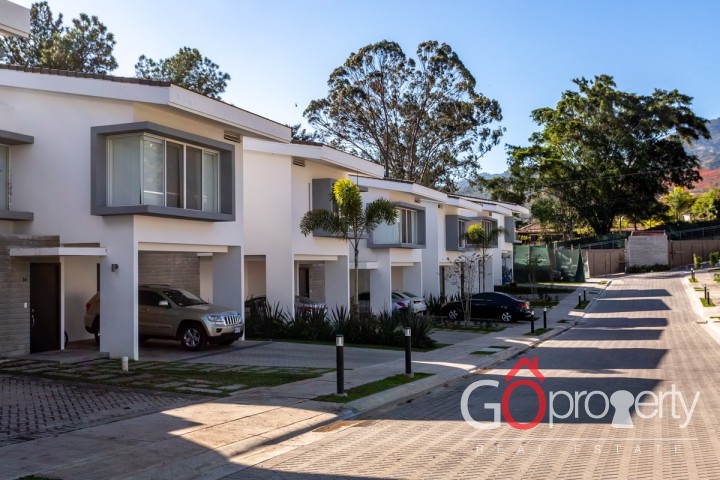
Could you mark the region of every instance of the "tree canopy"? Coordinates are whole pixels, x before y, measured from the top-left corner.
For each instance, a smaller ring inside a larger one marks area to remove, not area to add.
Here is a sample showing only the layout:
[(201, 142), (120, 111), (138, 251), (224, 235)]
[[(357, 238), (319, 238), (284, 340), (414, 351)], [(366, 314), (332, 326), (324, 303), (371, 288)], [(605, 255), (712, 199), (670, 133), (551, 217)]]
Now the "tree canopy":
[(701, 137), (709, 138), (705, 120), (695, 115), (690, 108), (693, 99), (676, 91), (655, 90), (651, 95), (639, 95), (618, 90), (612, 76), (600, 75), (591, 80), (574, 79), (579, 91), (565, 91), (555, 108), (540, 108), (532, 112), (532, 119), (544, 129), (530, 136), (530, 146), (509, 146), (509, 171), (515, 194), (521, 192), (533, 195), (542, 192), (553, 196), (563, 205), (571, 208), (599, 235), (610, 233), (615, 217), (623, 215), (635, 220), (648, 218), (665, 208), (659, 198), (675, 186), (689, 188), (700, 179), (698, 158), (684, 150), (685, 145)]
[(62, 13), (55, 19), (47, 1), (32, 4), (31, 10), (30, 38), (10, 37), (0, 37), (0, 47), (4, 53), (0, 60), (3, 63), (18, 65), (28, 67), (36, 67), (74, 71), (86, 73), (106, 74), (116, 69), (118, 65), (113, 55), (113, 50), (116, 43), (114, 36), (97, 17), (81, 13), (78, 18), (72, 20), (72, 26), (64, 26)]
[(218, 99), (225, 90), (230, 79), (230, 75), (219, 70), (219, 66), (206, 57), (202, 56), (198, 49), (186, 47), (182, 47), (174, 56), (164, 59), (154, 60), (143, 55), (139, 57), (138, 62), (135, 66), (135, 71), (138, 78), (167, 81), (212, 98)]
[(364, 47), (349, 56), (345, 63), (333, 71), (328, 80), (329, 92), (325, 98), (312, 101), (303, 114), (324, 141), (336, 147), (385, 166), (386, 176), (411, 181), (441, 190), (454, 191), (459, 178), (475, 178), (480, 172), (479, 158), (498, 142), (503, 132), (501, 127), (491, 124), (502, 119), (499, 103), (476, 92), (476, 81), (449, 45), (435, 41), (422, 42), (417, 49), (417, 61), (407, 57), (396, 42), (382, 41)]

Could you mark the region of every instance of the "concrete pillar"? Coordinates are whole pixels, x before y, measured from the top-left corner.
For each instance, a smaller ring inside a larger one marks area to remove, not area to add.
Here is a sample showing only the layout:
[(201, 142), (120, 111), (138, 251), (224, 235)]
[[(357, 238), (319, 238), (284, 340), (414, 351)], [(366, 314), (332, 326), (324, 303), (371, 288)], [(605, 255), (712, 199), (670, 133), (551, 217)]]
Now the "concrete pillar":
[(439, 264), (440, 247), (445, 245), (445, 222), (442, 208), (438, 208), (438, 204), (428, 203), (426, 211), (426, 246), (422, 251), (422, 265), (421, 269), (422, 283), (422, 291), (412, 292), (422, 296), (431, 294), (436, 296), (440, 296), (440, 286), (441, 282)]
[(416, 262), (410, 267), (405, 267), (402, 269), (403, 273), (403, 290), (413, 293), (419, 296), (424, 296), (422, 266), (424, 262)]
[(138, 252), (134, 234), (133, 217), (123, 217), (105, 218), (106, 234), (103, 242), (107, 249), (107, 256), (101, 258), (100, 265), (100, 324), (101, 336), (100, 351), (108, 353), (112, 359), (126, 356), (137, 361), (139, 356), (137, 338), (138, 332)]
[(350, 304), (349, 300), (350, 294), (350, 283), (349, 279), (352, 272), (349, 265), (349, 256), (339, 256), (336, 261), (325, 261), (325, 302), (329, 312), (338, 307), (343, 306), (349, 309)]
[(386, 311), (391, 312), (392, 308), (392, 297), (391, 299), (392, 279), (389, 252), (385, 251), (382, 255), (378, 255), (378, 268), (370, 271), (370, 290), (371, 310), (376, 313)]
[(238, 313), (243, 314), (244, 298), (244, 285), (243, 281), (244, 275), (244, 259), (241, 247), (228, 247), (228, 253), (217, 253), (213, 255), (213, 276), (212, 280), (213, 292), (213, 300), (215, 304), (238, 311)]
[(295, 281), (297, 277), (297, 272), (293, 256), (290, 250), (285, 248), (283, 252), (277, 250), (268, 252), (265, 258), (266, 274), (266, 293), (268, 301), (273, 305), (279, 303), (289, 314), (294, 315), (294, 309)]

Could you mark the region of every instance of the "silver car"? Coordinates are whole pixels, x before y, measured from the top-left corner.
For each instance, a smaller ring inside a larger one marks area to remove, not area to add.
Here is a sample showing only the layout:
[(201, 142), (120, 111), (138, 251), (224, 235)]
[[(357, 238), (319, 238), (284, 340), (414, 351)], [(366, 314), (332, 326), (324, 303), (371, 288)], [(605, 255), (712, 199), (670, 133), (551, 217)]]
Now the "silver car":
[[(140, 285), (138, 293), (138, 329), (139, 341), (143, 342), (150, 338), (172, 339), (179, 340), (186, 350), (201, 350), (208, 342), (223, 345), (228, 345), (241, 338), (244, 332), (244, 322), (241, 315), (236, 311), (207, 303), (199, 297), (184, 289), (168, 285)], [(93, 333), (98, 344), (101, 330), (100, 309), (100, 296), (98, 291), (86, 304), (86, 313), (84, 319), (86, 332)]]
[(425, 313), (427, 309), (427, 305), (423, 297), (418, 296), (410, 292), (402, 291), (393, 291), (393, 301), (403, 302), (413, 313), (421, 315)]

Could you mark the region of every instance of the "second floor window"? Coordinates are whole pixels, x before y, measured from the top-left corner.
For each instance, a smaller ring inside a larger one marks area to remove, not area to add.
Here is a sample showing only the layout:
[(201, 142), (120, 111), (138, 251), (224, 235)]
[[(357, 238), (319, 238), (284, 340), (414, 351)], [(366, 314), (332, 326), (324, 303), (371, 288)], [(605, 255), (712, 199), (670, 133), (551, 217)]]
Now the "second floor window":
[(0, 145), (0, 210), (9, 210), (9, 180), (10, 182), (9, 173), (9, 147), (4, 145)]
[(374, 242), (381, 245), (386, 244), (392, 245), (399, 244), (414, 244), (419, 243), (418, 230), (418, 211), (405, 208), (397, 208), (398, 214), (398, 218), (396, 223), (391, 225), (384, 223), (378, 226), (374, 232)]
[(132, 134), (112, 137), (108, 138), (108, 204), (114, 206), (141, 205), (153, 205), (211, 212), (219, 212), (220, 185), (219, 172), (219, 152), (146, 134)]
[(458, 248), (465, 248), (467, 239), (467, 222), (464, 220), (458, 220)]

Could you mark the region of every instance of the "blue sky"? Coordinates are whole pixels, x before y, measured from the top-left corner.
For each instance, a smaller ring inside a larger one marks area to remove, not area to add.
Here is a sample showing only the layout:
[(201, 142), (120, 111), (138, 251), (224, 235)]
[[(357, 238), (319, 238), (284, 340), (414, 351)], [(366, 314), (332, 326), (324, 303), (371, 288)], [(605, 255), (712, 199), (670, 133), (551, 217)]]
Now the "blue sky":
[[(717, 29), (720, 22), (720, 2), (692, 0), (681, 1), (649, 0), (558, 1), (548, 0), (457, 0), (453, 1), (397, 0), (114, 0), (48, 0), (54, 14), (63, 13), (66, 24), (81, 12), (98, 16), (116, 36), (115, 55), (120, 66), (113, 74), (134, 76), (134, 66), (141, 53), (155, 59), (171, 57), (182, 45), (197, 48), (233, 77), (222, 99), (235, 105), (284, 124), (304, 123), (302, 112), (311, 100), (326, 96), (328, 74), (362, 46), (385, 39), (398, 42), (408, 55), (413, 55), (418, 44), (426, 39), (449, 43), (477, 80), (477, 91), (500, 101), (507, 131), (500, 145), (484, 157), (481, 163), (485, 172), (496, 173), (506, 170), (505, 143), (522, 146), (537, 128), (528, 117), (534, 108), (556, 105), (562, 92), (573, 87), (572, 78), (606, 73), (613, 76), (620, 89), (646, 95), (656, 88), (675, 89), (694, 97), (694, 112), (708, 119), (720, 116), (720, 68)], [(29, 7), (33, 1), (12, 0)]]

